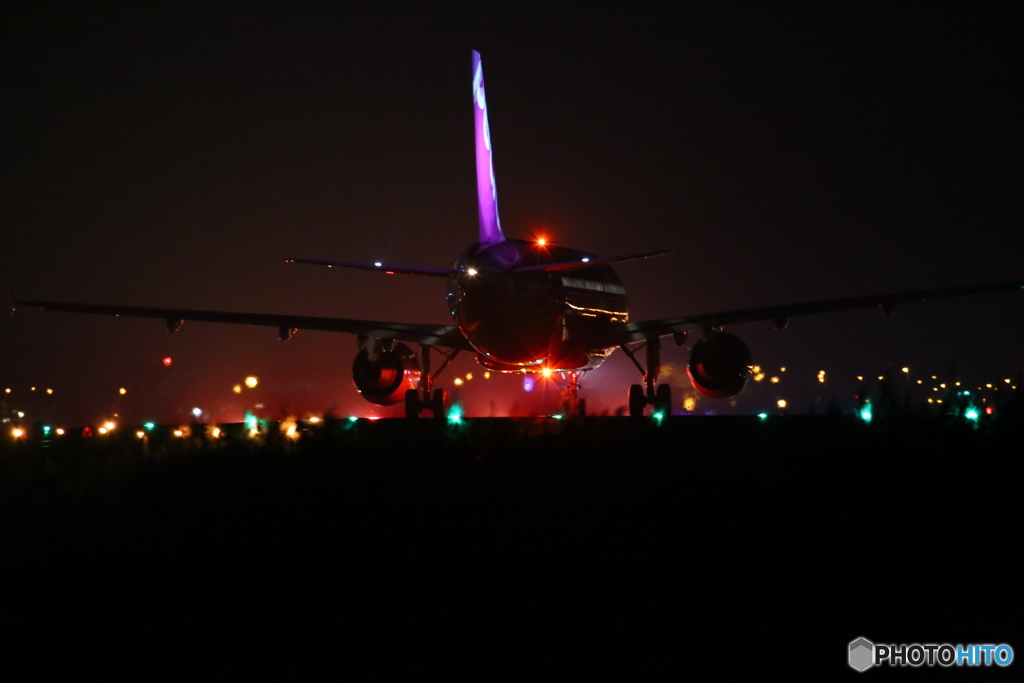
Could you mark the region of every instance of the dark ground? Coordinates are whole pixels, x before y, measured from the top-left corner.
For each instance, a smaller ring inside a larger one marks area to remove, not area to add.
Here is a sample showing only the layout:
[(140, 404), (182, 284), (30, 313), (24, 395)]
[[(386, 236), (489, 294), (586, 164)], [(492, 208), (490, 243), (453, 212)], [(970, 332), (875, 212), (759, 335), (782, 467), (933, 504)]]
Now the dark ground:
[[(252, 671), (283, 665), (290, 676), (327, 667), (343, 674), (381, 676), (397, 670), (481, 678), (616, 675), (642, 680), (690, 674), (694, 678), (782, 672), (787, 678), (888, 675), (968, 678), (979, 671), (853, 671), (846, 666), (846, 643), (861, 635), (877, 643), (1008, 643), (1024, 656), (1019, 555), (1022, 528), (1020, 423), (1006, 420), (978, 427), (914, 418), (863, 424), (843, 418), (676, 418), (658, 426), (646, 420), (595, 417), (582, 422), (480, 419), (456, 426), (426, 421), (328, 422), (291, 444), (271, 431), (260, 446), (237, 433), (213, 444), (156, 431), (144, 444), (132, 435), (38, 443), (5, 441), (0, 450), (4, 609), (23, 655), (4, 662), (10, 672), (23, 658), (33, 674), (55, 665), (87, 671), (126, 667), (145, 677), (172, 668), (213, 673)], [(1009, 681), (1013, 670), (980, 671)]]

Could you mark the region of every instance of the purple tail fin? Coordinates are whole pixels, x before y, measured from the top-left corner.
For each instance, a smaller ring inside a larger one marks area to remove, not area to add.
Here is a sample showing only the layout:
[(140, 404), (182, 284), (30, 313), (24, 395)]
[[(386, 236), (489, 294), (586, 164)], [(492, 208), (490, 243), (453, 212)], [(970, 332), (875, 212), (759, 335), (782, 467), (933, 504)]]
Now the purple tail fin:
[(502, 242), (505, 238), (501, 230), (497, 206), (497, 199), (486, 105), (481, 58), (479, 52), (472, 51), (473, 69), (473, 88), (476, 154), (476, 166), (479, 218), (479, 242), (484, 245)]

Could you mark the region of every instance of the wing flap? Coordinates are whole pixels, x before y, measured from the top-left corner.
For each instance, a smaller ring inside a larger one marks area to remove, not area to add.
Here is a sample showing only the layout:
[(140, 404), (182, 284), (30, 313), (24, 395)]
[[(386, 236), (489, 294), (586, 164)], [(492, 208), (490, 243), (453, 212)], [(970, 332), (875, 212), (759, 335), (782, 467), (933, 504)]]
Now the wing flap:
[(255, 325), (290, 330), (313, 330), (350, 333), (467, 350), (473, 350), (455, 326), (404, 323), (321, 317), (238, 312), (206, 311), (186, 309), (142, 307), (42, 301), (18, 301), (15, 306), (32, 307), (52, 311), (162, 319), (168, 322), (169, 329), (176, 329), (176, 324), (181, 321), (192, 321)]
[(406, 274), (447, 278), (452, 276), (452, 270), (448, 268), (441, 268), (417, 266), (407, 266), (377, 261), (372, 263), (334, 260), (302, 258), (287, 258), (284, 262), (306, 264), (376, 271), (388, 274)]
[(684, 316), (618, 324), (600, 337), (600, 343), (606, 348), (656, 337), (667, 336), (674, 333), (701, 330), (705, 328), (763, 321), (780, 321), (797, 316), (876, 307), (888, 308), (896, 304), (911, 303), (1024, 289), (1024, 278), (1005, 282), (931, 289), (889, 294), (882, 294), (742, 309), (689, 316)]

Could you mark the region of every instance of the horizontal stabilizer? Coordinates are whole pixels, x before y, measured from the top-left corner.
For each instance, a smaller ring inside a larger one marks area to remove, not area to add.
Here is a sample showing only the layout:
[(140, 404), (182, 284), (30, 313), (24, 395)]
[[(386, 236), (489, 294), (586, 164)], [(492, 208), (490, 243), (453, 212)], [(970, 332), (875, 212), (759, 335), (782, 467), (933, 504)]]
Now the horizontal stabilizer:
[(550, 272), (582, 268), (632, 260), (643, 259), (672, 253), (671, 249), (654, 252), (603, 258), (583, 258), (578, 260), (540, 264), (516, 268), (513, 272), (545, 271)]
[(285, 263), (296, 263), (367, 270), (383, 272), (387, 274), (406, 274), (449, 278), (453, 273), (450, 268), (437, 268), (417, 266), (405, 266), (378, 261), (373, 263), (330, 260), (318, 259), (288, 258)]

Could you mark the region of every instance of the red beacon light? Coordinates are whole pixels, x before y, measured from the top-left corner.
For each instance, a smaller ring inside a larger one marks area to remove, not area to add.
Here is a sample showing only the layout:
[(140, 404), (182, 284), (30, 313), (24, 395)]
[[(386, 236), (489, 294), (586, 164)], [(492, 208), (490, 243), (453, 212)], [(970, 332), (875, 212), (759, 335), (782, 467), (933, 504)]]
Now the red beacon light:
[(171, 366), (173, 361), (172, 357), (169, 356), (162, 358), (162, 362), (165, 367), (167, 367)]

